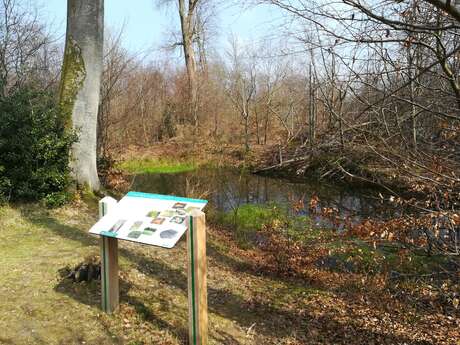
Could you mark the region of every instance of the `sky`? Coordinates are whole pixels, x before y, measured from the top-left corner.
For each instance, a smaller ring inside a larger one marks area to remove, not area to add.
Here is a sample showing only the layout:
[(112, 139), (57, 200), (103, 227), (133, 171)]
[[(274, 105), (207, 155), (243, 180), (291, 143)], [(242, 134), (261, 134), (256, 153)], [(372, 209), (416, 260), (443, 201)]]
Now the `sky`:
[[(168, 33), (173, 28), (178, 28), (177, 15), (173, 8), (167, 9), (155, 7), (154, 0), (105, 0), (105, 22), (112, 32), (119, 32), (120, 28), (124, 26), (123, 37), (124, 46), (132, 52), (143, 51), (164, 46), (167, 41)], [(221, 7), (217, 10), (218, 16), (215, 21), (217, 25), (217, 36), (213, 45), (217, 49), (224, 48), (231, 33), (241, 41), (260, 40), (271, 30), (273, 24), (280, 16), (279, 12), (271, 7), (261, 6), (244, 10), (235, 6)], [(40, 12), (49, 23), (55, 33), (63, 37), (65, 33), (66, 7), (67, 0), (38, 0)]]

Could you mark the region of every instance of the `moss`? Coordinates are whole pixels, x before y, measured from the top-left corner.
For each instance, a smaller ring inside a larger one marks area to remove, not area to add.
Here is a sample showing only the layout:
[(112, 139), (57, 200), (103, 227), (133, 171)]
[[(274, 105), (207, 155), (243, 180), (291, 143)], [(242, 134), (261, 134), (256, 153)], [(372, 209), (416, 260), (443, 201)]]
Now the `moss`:
[(198, 166), (196, 163), (187, 161), (178, 161), (163, 159), (134, 159), (132, 160), (127, 160), (118, 165), (118, 168), (132, 174), (161, 174), (159, 173), (170, 174), (181, 173), (195, 170)]
[(77, 95), (81, 88), (86, 77), (86, 70), (83, 57), (82, 56), (81, 49), (73, 38), (69, 37), (66, 42), (62, 72), (59, 103), (64, 123), (67, 129), (72, 127), (72, 114)]

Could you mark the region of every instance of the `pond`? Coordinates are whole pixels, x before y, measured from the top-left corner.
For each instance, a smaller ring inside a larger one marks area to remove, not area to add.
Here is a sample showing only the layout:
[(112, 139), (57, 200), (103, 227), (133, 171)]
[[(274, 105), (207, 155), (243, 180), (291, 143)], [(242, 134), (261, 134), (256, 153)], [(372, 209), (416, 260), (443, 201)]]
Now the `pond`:
[[(203, 198), (209, 200), (209, 207), (217, 211), (228, 212), (236, 209), (245, 204), (273, 204), (282, 205), (288, 208), (291, 214), (302, 216), (307, 215), (311, 217), (314, 225), (320, 226), (334, 227), (340, 230), (343, 226), (343, 222), (331, 222), (329, 218), (319, 215), (321, 208), (335, 208), (340, 219), (347, 219), (354, 223), (366, 218), (376, 218), (383, 219), (394, 215), (396, 210), (387, 204), (383, 203), (378, 191), (368, 189), (335, 185), (326, 181), (310, 180), (312, 181), (293, 182), (285, 179), (256, 175), (233, 168), (218, 168), (205, 166), (190, 172), (171, 174), (141, 174), (133, 176), (131, 190), (144, 192)], [(313, 197), (318, 200), (315, 211), (311, 215), (310, 201)]]

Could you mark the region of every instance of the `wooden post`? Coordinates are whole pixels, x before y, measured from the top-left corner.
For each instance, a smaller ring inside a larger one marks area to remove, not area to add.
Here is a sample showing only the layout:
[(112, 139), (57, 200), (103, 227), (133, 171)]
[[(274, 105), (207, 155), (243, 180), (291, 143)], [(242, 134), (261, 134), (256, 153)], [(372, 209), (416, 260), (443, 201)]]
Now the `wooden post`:
[(187, 240), (188, 256), (188, 293), (189, 315), (189, 341), (190, 345), (207, 345), (208, 324), (207, 291), (207, 281), (206, 276), (207, 272), (206, 253), (206, 233), (205, 214), (195, 209), (190, 216), (188, 222)]
[[(118, 240), (115, 238), (105, 236), (101, 236), (100, 244), (101, 252), (101, 286), (102, 308), (105, 312), (110, 313), (115, 312), (119, 305), (119, 299), (118, 258)], [(101, 219), (104, 216), (109, 212), (111, 212), (117, 203), (117, 201), (110, 197), (106, 197), (99, 201), (99, 215)]]

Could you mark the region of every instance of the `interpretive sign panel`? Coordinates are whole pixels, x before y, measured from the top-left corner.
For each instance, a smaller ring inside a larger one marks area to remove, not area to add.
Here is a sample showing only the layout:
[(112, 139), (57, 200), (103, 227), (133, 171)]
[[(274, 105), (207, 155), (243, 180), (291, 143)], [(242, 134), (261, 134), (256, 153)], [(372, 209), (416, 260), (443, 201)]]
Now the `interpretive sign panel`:
[(164, 195), (134, 192), (129, 192), (126, 196), (121, 199), (108, 214), (104, 216), (90, 229), (90, 233), (151, 245), (167, 248), (173, 248), (187, 229), (186, 220), (187, 215), (192, 211), (196, 209), (201, 211), (207, 204), (207, 200), (194, 199)]

